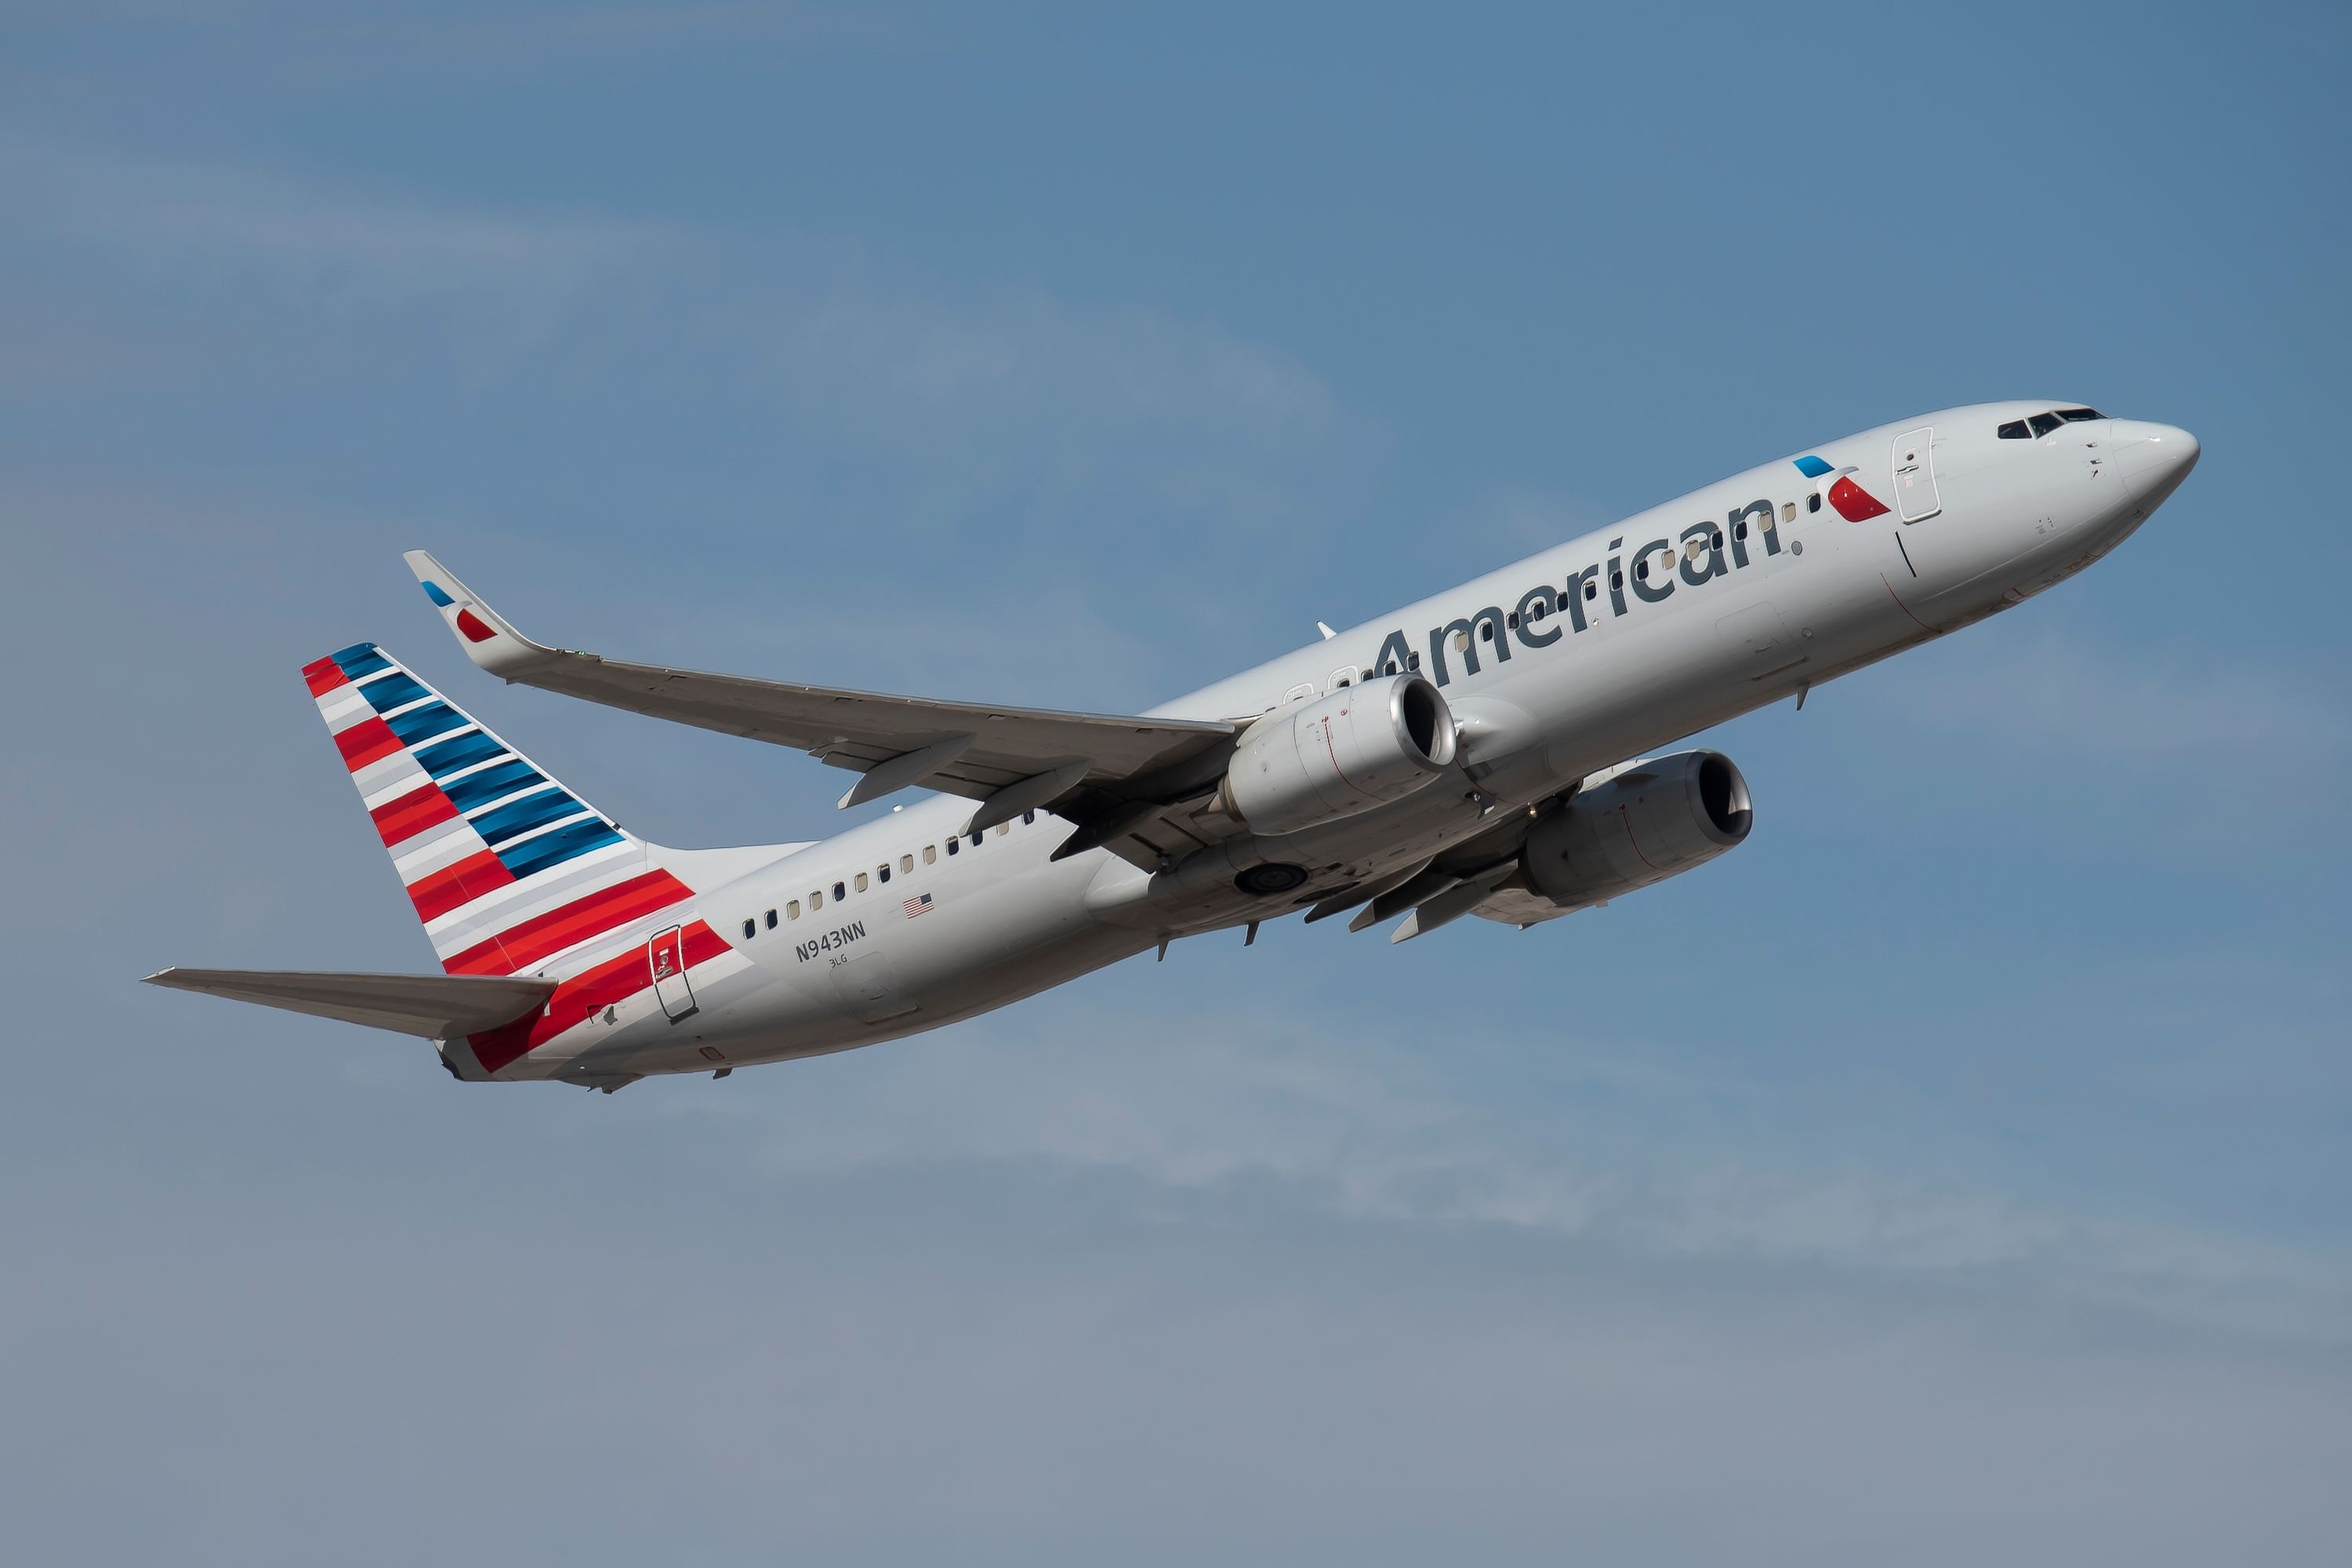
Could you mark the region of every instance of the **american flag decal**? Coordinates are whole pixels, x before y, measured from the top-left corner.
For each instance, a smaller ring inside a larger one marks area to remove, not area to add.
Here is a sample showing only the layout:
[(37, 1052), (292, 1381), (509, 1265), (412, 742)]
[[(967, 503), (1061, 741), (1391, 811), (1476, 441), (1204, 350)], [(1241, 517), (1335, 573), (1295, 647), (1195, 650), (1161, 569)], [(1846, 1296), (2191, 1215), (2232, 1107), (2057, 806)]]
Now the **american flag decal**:
[(930, 912), (933, 908), (933, 896), (928, 892), (918, 897), (904, 900), (902, 904), (906, 916), (909, 919)]

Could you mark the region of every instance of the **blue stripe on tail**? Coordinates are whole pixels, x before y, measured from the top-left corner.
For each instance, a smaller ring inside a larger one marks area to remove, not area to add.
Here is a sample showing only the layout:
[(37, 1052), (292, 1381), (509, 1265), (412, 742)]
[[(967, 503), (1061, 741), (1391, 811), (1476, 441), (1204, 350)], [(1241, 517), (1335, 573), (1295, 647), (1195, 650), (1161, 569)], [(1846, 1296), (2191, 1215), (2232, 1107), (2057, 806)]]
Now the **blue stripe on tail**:
[(499, 858), (518, 879), (623, 840), (621, 835), (602, 819), (593, 819), (559, 828), (497, 852)]

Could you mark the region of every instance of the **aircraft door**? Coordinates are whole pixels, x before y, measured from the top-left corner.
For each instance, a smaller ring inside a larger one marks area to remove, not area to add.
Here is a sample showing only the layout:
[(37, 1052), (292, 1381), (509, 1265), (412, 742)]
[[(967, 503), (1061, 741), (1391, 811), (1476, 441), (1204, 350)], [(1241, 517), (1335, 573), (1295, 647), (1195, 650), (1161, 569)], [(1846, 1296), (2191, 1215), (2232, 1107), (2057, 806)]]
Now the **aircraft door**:
[(650, 973), (656, 994), (667, 1018), (674, 1023), (681, 1021), (698, 1010), (687, 975), (682, 929), (674, 925), (656, 934), (649, 942), (647, 951)]
[(1893, 442), (1893, 470), (1897, 510), (1902, 523), (1913, 523), (1938, 514), (1941, 507), (1933, 458), (1933, 427), (1922, 427), (1901, 435)]

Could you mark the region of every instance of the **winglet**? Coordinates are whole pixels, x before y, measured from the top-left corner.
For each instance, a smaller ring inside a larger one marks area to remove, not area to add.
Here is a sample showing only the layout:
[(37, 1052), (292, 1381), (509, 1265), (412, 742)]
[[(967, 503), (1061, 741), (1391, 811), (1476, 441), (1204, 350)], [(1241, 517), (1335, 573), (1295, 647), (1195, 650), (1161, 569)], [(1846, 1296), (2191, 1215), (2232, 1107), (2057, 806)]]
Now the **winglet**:
[(413, 550), (404, 553), (404, 559), (472, 661), (485, 670), (509, 679), (552, 656), (556, 651), (525, 637), (425, 551)]

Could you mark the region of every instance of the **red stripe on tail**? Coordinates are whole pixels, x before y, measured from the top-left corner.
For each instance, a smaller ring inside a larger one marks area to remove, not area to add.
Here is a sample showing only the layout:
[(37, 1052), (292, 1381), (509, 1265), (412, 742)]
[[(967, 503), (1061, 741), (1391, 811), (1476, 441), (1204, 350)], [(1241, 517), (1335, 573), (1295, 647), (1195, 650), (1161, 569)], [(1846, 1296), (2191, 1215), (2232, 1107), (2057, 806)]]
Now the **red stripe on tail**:
[(488, 848), (429, 875), (407, 888), (421, 920), (427, 922), (495, 889), (513, 883), (517, 879), (494, 853)]
[(516, 974), (541, 959), (691, 897), (692, 890), (666, 870), (656, 869), (593, 892), (526, 921), (444, 961), (447, 973)]
[(457, 814), (455, 805), (438, 786), (429, 781), (421, 787), (373, 809), (370, 814), (386, 847), (392, 847), (426, 829), (454, 818)]
[(311, 695), (315, 698), (348, 683), (348, 679), (331, 658), (322, 658), (303, 668), (302, 673)]
[(363, 767), (402, 750), (404, 744), (382, 718), (371, 716), (335, 733), (334, 739), (349, 770), (355, 773)]

